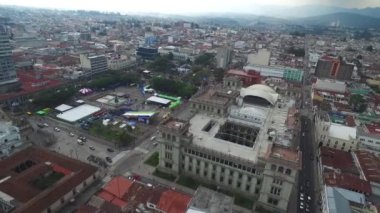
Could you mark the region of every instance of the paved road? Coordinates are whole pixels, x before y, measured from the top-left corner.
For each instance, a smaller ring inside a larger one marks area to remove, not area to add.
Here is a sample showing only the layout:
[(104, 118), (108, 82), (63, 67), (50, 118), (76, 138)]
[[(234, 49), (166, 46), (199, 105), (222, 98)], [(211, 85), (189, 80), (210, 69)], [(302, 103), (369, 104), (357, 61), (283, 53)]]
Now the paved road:
[[(297, 202), (298, 206), (298, 213), (309, 212), (315, 212), (316, 207), (315, 206), (315, 188), (314, 181), (315, 167), (314, 160), (315, 162), (315, 157), (313, 145), (312, 125), (311, 120), (307, 117), (304, 116), (300, 118), (302, 123), (301, 128), (300, 148), (302, 152), (302, 170), (299, 175), (298, 186), (298, 192), (299, 190)], [(301, 198), (301, 194), (303, 194), (303, 198)]]

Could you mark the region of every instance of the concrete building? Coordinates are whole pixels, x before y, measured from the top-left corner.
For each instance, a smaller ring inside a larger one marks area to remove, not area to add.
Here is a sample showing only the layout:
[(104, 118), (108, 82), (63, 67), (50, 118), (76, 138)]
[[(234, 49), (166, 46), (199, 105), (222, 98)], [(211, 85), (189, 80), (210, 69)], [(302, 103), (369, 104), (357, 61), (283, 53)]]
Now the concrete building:
[(39, 212), (48, 213), (53, 212), (57, 212), (65, 205), (71, 202), (79, 194), (98, 179), (99, 175), (96, 167), (90, 165), (67, 157), (51, 151), (34, 147), (30, 147), (8, 157), (0, 162), (0, 173), (1, 177), (0, 186), (0, 211), (5, 212), (11, 211), (20, 213)]
[(136, 59), (134, 58), (121, 57), (119, 58), (111, 58), (107, 60), (108, 68), (110, 70), (123, 70), (134, 66), (135, 64), (136, 66)]
[(19, 130), (17, 127), (11, 125), (11, 123), (1, 122), (0, 125), (0, 155), (9, 155), (12, 150), (13, 149), (21, 145), (22, 145), (22, 143)]
[[(285, 98), (281, 100), (274, 90), (264, 85), (254, 85), (240, 91), (240, 95), (236, 98), (230, 93), (231, 98), (223, 97), (212, 102), (212, 107), (208, 107), (207, 101), (212, 101), (214, 92), (206, 92), (202, 99), (189, 105), (196, 104), (192, 107), (200, 112), (187, 121), (174, 118), (167, 118), (159, 127), (160, 135), (157, 139), (159, 143), (159, 164), (158, 169), (172, 174), (189, 176), (210, 184), (214, 184), (221, 188), (241, 193), (247, 196), (258, 197), (257, 207), (279, 212), (287, 212), (290, 196), (295, 190), (297, 173), (300, 169), (301, 153), (293, 148), (292, 130), (287, 127), (286, 122), (289, 109), (294, 105), (294, 101)], [(237, 105), (233, 103), (237, 98)], [(231, 108), (231, 113), (227, 114)]]
[(319, 78), (323, 78), (334, 79), (344, 81), (350, 81), (351, 79), (354, 68), (354, 64), (348, 64), (343, 61), (339, 59), (325, 56), (325, 57), (320, 58), (317, 64), (315, 72), (315, 76)]
[(80, 56), (80, 60), (81, 66), (88, 75), (91, 75), (100, 73), (105, 72), (108, 70), (107, 59), (105, 55), (97, 55), (81, 54)]
[(259, 49), (257, 53), (253, 54), (248, 54), (247, 59), (247, 63), (253, 65), (259, 65), (268, 66), (269, 64), (270, 57), (272, 52), (266, 49)]
[(380, 124), (376, 123), (373, 123), (369, 124), (365, 124), (358, 127), (357, 136), (357, 137), (359, 144), (359, 148), (360, 150), (364, 150), (374, 154), (379, 157), (380, 157)]
[(183, 48), (171, 46), (164, 46), (166, 47), (162, 47), (158, 48), (158, 53), (162, 55), (166, 55), (170, 53), (173, 55), (173, 59), (175, 60), (182, 61), (191, 60), (189, 61), (194, 61), (196, 55), (195, 51), (188, 48)]
[(229, 106), (233, 103), (234, 99), (238, 96), (238, 92), (235, 91), (228, 93), (211, 89), (210, 90), (206, 89), (202, 91), (201, 91), (195, 95), (190, 99), (190, 107), (198, 112), (205, 112), (210, 114), (221, 115), (225, 115), (229, 112), (228, 111)]
[(217, 51), (216, 60), (216, 64), (217, 68), (221, 68), (223, 69), (227, 68), (232, 59), (232, 49), (229, 47), (221, 47), (223, 48), (218, 48)]
[(322, 102), (335, 102), (344, 104), (348, 104), (349, 96), (349, 95), (346, 83), (341, 81), (337, 81), (328, 79), (317, 79), (317, 81), (312, 84), (311, 96), (312, 100), (314, 100)]
[(345, 151), (353, 151), (358, 149), (358, 144), (356, 136), (357, 128), (355, 127), (347, 126), (343, 124), (339, 124), (332, 121), (329, 114), (324, 113), (320, 112), (315, 117), (315, 142), (323, 146), (329, 147)]
[(232, 197), (226, 195), (201, 186), (199, 186), (196, 191), (190, 203), (189, 209), (188, 209), (186, 213), (232, 213), (232, 207), (234, 203), (234, 201)]
[(0, 25), (0, 91), (5, 92), (10, 89), (16, 85), (18, 85), (18, 80), (15, 69), (14, 63), (12, 59), (12, 53), (10, 44), (9, 40), (9, 36), (6, 32), (4, 27)]
[(300, 82), (302, 81), (304, 72), (301, 70), (293, 68), (287, 67), (276, 67), (272, 66), (256, 65), (248, 65), (242, 68), (246, 71), (250, 70), (258, 72), (263, 77), (275, 77), (290, 81)]

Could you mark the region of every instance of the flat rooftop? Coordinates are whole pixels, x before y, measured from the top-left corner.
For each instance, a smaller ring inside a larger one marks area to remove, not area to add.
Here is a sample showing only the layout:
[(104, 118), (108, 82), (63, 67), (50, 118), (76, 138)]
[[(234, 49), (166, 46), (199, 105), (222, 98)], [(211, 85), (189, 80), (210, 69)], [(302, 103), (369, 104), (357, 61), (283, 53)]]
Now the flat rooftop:
[(198, 96), (194, 98), (193, 97), (193, 101), (201, 102), (205, 102), (210, 103), (221, 105), (227, 105), (232, 99), (238, 95), (236, 92), (237, 91), (232, 91), (231, 94), (226, 93), (218, 91), (212, 89), (208, 89), (208, 90)]
[[(197, 114), (190, 120), (190, 124), (189, 131), (193, 136), (193, 144), (200, 147), (230, 155), (237, 158), (241, 158), (245, 160), (251, 161), (256, 164), (258, 157), (259, 146), (256, 144), (262, 142), (256, 142), (253, 147), (249, 147), (230, 142), (230, 141), (223, 140), (215, 137), (218, 132), (220, 128), (227, 120), (227, 118), (216, 117), (212, 117), (207, 115), (201, 114)], [(215, 123), (209, 131), (204, 131), (203, 129), (203, 128), (212, 121)]]
[(196, 210), (200, 210), (200, 212), (217, 213), (231, 213), (232, 211), (232, 206), (234, 205), (234, 201), (232, 197), (226, 195), (219, 192), (214, 191), (210, 189), (201, 186), (199, 187), (198, 187), (194, 195), (190, 204), (190, 209)]

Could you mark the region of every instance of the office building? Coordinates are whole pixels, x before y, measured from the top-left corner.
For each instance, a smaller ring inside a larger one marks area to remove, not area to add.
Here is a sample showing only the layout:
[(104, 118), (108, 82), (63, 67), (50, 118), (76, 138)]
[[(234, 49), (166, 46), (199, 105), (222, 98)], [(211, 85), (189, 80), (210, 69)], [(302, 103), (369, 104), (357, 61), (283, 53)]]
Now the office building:
[(158, 48), (141, 47), (139, 47), (136, 51), (136, 55), (141, 58), (145, 60), (154, 60), (158, 55)]
[(2, 92), (6, 92), (18, 86), (18, 80), (13, 60), (12, 59), (12, 53), (9, 39), (9, 35), (7, 34), (5, 29), (4, 27), (0, 25), (0, 91)]
[(73, 201), (77, 195), (83, 191), (95, 181), (98, 177), (97, 168), (88, 164), (78, 161), (48, 150), (34, 147), (30, 147), (12, 155), (4, 160), (0, 161), (0, 212), (9, 212), (11, 211), (20, 213), (39, 212), (48, 213), (53, 212), (57, 212), (65, 205)]
[[(210, 184), (215, 184), (221, 188), (258, 198), (257, 207), (279, 212), (287, 212), (288, 205), (291, 193), (295, 190), (297, 173), (300, 169), (301, 153), (293, 147), (293, 130), (289, 126), (287, 121), (295, 114), (289, 115), (289, 109), (294, 106), (294, 100), (282, 98), (271, 88), (265, 85), (255, 85), (242, 89), (236, 98), (230, 91), (223, 96), (212, 91), (206, 91), (201, 95), (193, 98), (198, 100), (191, 100), (193, 107), (198, 113), (188, 120), (183, 120), (175, 118), (167, 118), (159, 127), (160, 135), (158, 139), (159, 143), (159, 164), (158, 169), (172, 174), (189, 176)], [(231, 109), (231, 113), (223, 110), (227, 108)], [(237, 104), (233, 103), (237, 98)]]
[(9, 155), (13, 149), (21, 145), (22, 145), (21, 137), (20, 136), (20, 132), (18, 128), (19, 127), (12, 126), (11, 123), (1, 122), (0, 125), (0, 151), (2, 155)]
[(232, 59), (232, 49), (228, 47), (217, 48), (216, 62), (217, 68), (221, 68), (225, 69), (228, 66)]
[(105, 72), (109, 69), (108, 68), (107, 59), (105, 55), (95, 55), (85, 54), (81, 54), (80, 56), (80, 60), (81, 66), (87, 75), (91, 75), (100, 73)]

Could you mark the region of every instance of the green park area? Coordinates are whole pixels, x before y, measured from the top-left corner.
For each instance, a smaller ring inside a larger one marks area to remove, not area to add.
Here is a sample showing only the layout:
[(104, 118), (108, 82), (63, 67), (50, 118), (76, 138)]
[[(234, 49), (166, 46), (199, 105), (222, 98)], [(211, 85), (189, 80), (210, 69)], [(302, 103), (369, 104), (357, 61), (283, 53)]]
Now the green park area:
[(159, 154), (160, 153), (156, 152), (152, 154), (144, 163), (151, 166), (156, 167), (159, 163)]
[[(111, 126), (107, 126), (103, 125), (100, 121), (93, 123), (88, 131), (92, 134), (98, 136), (107, 140), (119, 143), (120, 146), (124, 146), (134, 141), (135, 140), (135, 136), (134, 136), (126, 130), (125, 129), (121, 129), (117, 127)], [(132, 131), (137, 131), (136, 129)]]

